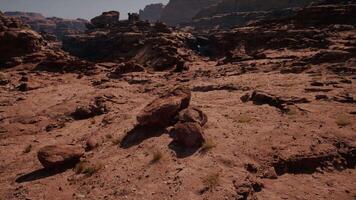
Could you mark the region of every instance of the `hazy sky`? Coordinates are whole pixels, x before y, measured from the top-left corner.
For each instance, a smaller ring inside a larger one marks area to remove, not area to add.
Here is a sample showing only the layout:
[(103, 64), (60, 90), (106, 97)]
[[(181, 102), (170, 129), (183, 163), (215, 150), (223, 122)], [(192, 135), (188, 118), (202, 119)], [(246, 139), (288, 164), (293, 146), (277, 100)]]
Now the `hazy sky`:
[(138, 12), (139, 9), (144, 8), (145, 5), (152, 3), (163, 3), (167, 4), (168, 0), (0, 0), (0, 10), (4, 12), (7, 11), (18, 11), (37, 12), (41, 13), (47, 17), (54, 16), (65, 18), (82, 18), (89, 19), (96, 16), (100, 14), (104, 11), (115, 10), (120, 11), (121, 15), (121, 18), (127, 18), (127, 12)]

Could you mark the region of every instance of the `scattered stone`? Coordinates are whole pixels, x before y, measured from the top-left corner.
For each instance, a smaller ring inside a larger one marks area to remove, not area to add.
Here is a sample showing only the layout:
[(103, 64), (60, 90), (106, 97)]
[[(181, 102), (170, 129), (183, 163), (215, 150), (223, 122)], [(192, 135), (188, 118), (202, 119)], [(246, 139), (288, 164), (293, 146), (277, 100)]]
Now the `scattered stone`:
[(316, 95), (315, 98), (317, 100), (327, 100), (330, 98), (326, 95)]
[(37, 156), (43, 167), (51, 169), (58, 169), (66, 167), (73, 167), (76, 163), (80, 161), (80, 159), (84, 154), (84, 150), (83, 148), (79, 146), (67, 145), (49, 145), (51, 146), (46, 146), (40, 149), (38, 152)]
[(333, 90), (334, 89), (329, 88), (325, 88), (313, 87), (308, 87), (310, 88), (305, 88), (305, 91), (308, 92), (329, 92)]
[(233, 183), (236, 190), (236, 192), (238, 195), (238, 197), (236, 199), (240, 200), (253, 199), (255, 198), (255, 194), (256, 192), (260, 192), (264, 186), (260, 181), (255, 178), (251, 177), (246, 177), (245, 180), (234, 180)]
[(278, 177), (274, 168), (272, 167), (270, 167), (264, 171), (261, 177), (261, 178), (272, 179), (277, 179)]
[(244, 91), (249, 90), (249, 88), (244, 86), (239, 86), (231, 84), (225, 84), (223, 85), (212, 85), (196, 86), (192, 88), (192, 91), (197, 92), (204, 92), (217, 91), (221, 90), (234, 91), (240, 90)]
[(124, 74), (135, 72), (141, 72), (145, 71), (144, 67), (141, 65), (136, 63), (130, 62), (126, 62), (128, 63), (122, 63), (117, 66), (113, 71), (112, 73), (111, 71), (110, 77), (114, 78), (119, 77), (120, 77)]
[(10, 81), (7, 76), (6, 73), (0, 72), (0, 85), (5, 85), (9, 83), (10, 83)]
[(252, 102), (257, 105), (269, 104), (267, 105), (273, 106), (283, 111), (287, 111), (289, 110), (288, 105), (293, 105), (299, 103), (309, 103), (310, 101), (305, 98), (295, 97), (291, 97), (285, 98), (287, 97), (281, 97), (271, 94), (261, 91), (254, 91), (252, 94), (248, 93), (239, 98), (244, 102), (250, 101), (254, 101)]
[(29, 89), (28, 84), (26, 83), (21, 83), (18, 87), (17, 85), (17, 89), (22, 92), (28, 91)]
[(189, 88), (184, 87), (180, 86), (169, 92), (154, 100), (150, 103), (138, 114), (137, 119), (139, 125), (144, 126), (153, 126), (164, 127), (170, 124), (175, 120), (175, 116), (182, 110), (188, 107), (190, 102), (191, 97), (191, 93)]
[(99, 141), (97, 137), (93, 136), (90, 136), (86, 141), (86, 150), (88, 151), (92, 150), (96, 148), (100, 145), (101, 142)]

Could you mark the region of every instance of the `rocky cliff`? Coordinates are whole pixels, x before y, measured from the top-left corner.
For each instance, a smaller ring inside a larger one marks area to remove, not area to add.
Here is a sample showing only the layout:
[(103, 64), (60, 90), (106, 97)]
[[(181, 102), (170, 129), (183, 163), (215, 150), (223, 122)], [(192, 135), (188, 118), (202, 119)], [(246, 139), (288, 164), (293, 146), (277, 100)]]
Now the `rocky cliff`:
[(159, 3), (157, 4), (153, 4), (147, 5), (144, 9), (139, 11), (140, 19), (144, 20), (148, 20), (149, 21), (154, 22), (160, 19), (161, 17), (161, 15), (165, 7), (163, 4)]
[(202, 9), (213, 5), (220, 2), (222, 0), (170, 0), (170, 1), (165, 8), (162, 13), (161, 20), (166, 23), (170, 25), (176, 25), (180, 23), (185, 22), (191, 21), (192, 18)]
[(211, 17), (220, 14), (224, 14), (234, 12), (244, 12), (259, 11), (263, 11), (275, 9), (280, 9), (292, 7), (299, 7), (307, 5), (314, 0), (302, 0), (298, 1), (294, 0), (224, 0), (219, 3), (203, 9), (199, 11), (199, 13), (194, 17), (195, 19), (207, 17)]
[(42, 15), (38, 13), (20, 12), (5, 12), (4, 14), (7, 16), (14, 17), (18, 18), (25, 23), (31, 26), (32, 29), (40, 33), (42, 33), (51, 34), (55, 36), (59, 39), (63, 39), (63, 36), (77, 33), (81, 32), (85, 30), (85, 25), (87, 21), (83, 19), (64, 19), (55, 17), (47, 18)]

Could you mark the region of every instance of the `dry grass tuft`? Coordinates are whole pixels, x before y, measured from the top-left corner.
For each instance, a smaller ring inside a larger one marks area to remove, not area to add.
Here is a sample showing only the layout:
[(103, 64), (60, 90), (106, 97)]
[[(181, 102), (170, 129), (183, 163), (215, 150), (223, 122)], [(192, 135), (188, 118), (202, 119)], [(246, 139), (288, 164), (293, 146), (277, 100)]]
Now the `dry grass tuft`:
[(106, 134), (105, 137), (106, 139), (110, 140), (114, 137), (110, 134)]
[(253, 119), (249, 116), (245, 115), (240, 115), (238, 118), (237, 122), (240, 123), (250, 123), (252, 120)]
[(159, 162), (163, 157), (163, 153), (159, 151), (154, 151), (152, 154), (152, 158), (150, 162), (150, 164), (154, 164)]
[(204, 154), (205, 153), (209, 152), (211, 150), (216, 147), (216, 145), (212, 139), (208, 139), (204, 141), (201, 148), (200, 152)]
[(219, 173), (209, 173), (208, 175), (202, 178), (202, 182), (205, 188), (213, 189), (219, 184), (220, 180)]
[(118, 137), (112, 140), (113, 145), (117, 145), (121, 144), (122, 140), (122, 138), (120, 137)]
[(102, 167), (103, 166), (99, 163), (91, 163), (87, 161), (81, 161), (75, 166), (74, 170), (76, 174), (85, 174), (87, 176), (91, 176), (99, 171)]
[(337, 116), (337, 117), (335, 121), (338, 126), (343, 127), (347, 126), (351, 124), (351, 121), (348, 116), (344, 115), (341, 115)]
[(27, 145), (23, 151), (23, 153), (29, 153), (32, 149), (32, 145), (30, 144), (28, 145)]

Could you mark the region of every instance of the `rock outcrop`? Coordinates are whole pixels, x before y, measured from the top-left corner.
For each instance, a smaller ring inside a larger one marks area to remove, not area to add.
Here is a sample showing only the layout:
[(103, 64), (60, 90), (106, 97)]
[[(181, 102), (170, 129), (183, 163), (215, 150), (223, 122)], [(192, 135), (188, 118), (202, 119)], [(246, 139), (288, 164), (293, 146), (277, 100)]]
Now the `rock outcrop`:
[(170, 25), (176, 25), (183, 22), (187, 22), (191, 21), (196, 14), (202, 9), (210, 6), (220, 2), (222, 0), (203, 0), (205, 1), (199, 0), (170, 0), (163, 11), (161, 17), (161, 21), (162, 21)]
[(41, 50), (45, 43), (43, 39), (39, 34), (25, 26), (22, 22), (17, 19), (13, 18), (9, 18), (5, 16), (0, 13), (0, 53), (1, 51), (0, 58), (0, 68), (21, 62), (20, 57), (32, 53), (36, 52)]
[(22, 64), (26, 64), (35, 70), (46, 71), (76, 71), (87, 70), (93, 67), (91, 63), (81, 60), (69, 55), (47, 41), (38, 33), (32, 30), (26, 25), (16, 18), (8, 17), (0, 13), (0, 68), (7, 68), (21, 65)]
[(151, 22), (155, 22), (159, 20), (160, 20), (162, 13), (165, 7), (163, 4), (159, 3), (157, 4), (153, 4), (147, 5), (144, 9), (139, 11), (140, 19), (145, 20), (147, 20)]
[(48, 35), (48, 34), (56, 36), (57, 39), (61, 39), (67, 35), (80, 33), (86, 30), (85, 25), (89, 21), (82, 19), (65, 19), (54, 17), (47, 18), (42, 15), (38, 13), (24, 12), (5, 12), (4, 15), (11, 17), (15, 17), (19, 19), (24, 23), (29, 25), (32, 29), (39, 33), (43, 35)]
[[(187, 42), (192, 36), (188, 33), (172, 29), (164, 24), (159, 22), (152, 24), (148, 22), (140, 21), (137, 14), (130, 14), (129, 20), (117, 21), (115, 16), (114, 25), (110, 21), (102, 20), (98, 27), (98, 20), (91, 20), (95, 22), (87, 26), (92, 27), (84, 34), (67, 36), (63, 41), (63, 49), (75, 56), (96, 62), (127, 62), (131, 61), (141, 65), (146, 68), (149, 68), (158, 71), (172, 69), (182, 62), (188, 60), (193, 53), (188, 49)], [(103, 15), (93, 19), (105, 19), (106, 12)], [(101, 23), (107, 23), (103, 26)]]

